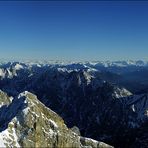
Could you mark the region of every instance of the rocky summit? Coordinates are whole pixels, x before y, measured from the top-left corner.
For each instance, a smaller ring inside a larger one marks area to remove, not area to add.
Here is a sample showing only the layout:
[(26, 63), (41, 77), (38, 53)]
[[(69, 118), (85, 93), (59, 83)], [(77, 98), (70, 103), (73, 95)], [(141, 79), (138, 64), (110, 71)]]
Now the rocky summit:
[(7, 94), (2, 91), (0, 91), (0, 147), (42, 147), (69, 148), (69, 147), (74, 148), (109, 148), (113, 147), (101, 142), (92, 139), (83, 137), (72, 129), (68, 129), (64, 122), (64, 120), (58, 115), (50, 109), (46, 107), (39, 101), (35, 95), (26, 91), (22, 93), (20, 93), (17, 97), (13, 98), (14, 97), (9, 97)]

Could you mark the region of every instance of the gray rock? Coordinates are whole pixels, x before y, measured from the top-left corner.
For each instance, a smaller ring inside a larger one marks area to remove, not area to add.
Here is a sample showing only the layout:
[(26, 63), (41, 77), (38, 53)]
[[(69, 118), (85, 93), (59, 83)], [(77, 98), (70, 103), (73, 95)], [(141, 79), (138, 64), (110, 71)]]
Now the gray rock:
[[(68, 129), (64, 122), (64, 121), (61, 117), (41, 103), (37, 98), (35, 95), (26, 91), (22, 93), (17, 97), (12, 99), (12, 102), (10, 99), (6, 94), (1, 91), (0, 94), (2, 100), (0, 100), (0, 104), (4, 104), (3, 105), (0, 109), (0, 123), (4, 123), (1, 125), (0, 138), (0, 147), (45, 147), (66, 148), (64, 147), (70, 148), (68, 147), (75, 148), (80, 148), (86, 145), (87, 146), (95, 146), (95, 143), (92, 143), (87, 140), (87, 142), (80, 142), (82, 141), (78, 133), (72, 131), (72, 130)], [(6, 115), (2, 118), (3, 116), (1, 115)], [(99, 146), (98, 144), (96, 148)]]

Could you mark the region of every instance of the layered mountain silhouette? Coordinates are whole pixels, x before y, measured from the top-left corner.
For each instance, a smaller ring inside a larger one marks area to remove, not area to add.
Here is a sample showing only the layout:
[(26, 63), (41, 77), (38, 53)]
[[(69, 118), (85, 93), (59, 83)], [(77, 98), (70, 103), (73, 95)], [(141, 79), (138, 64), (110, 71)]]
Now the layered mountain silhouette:
[[(104, 146), (109, 147), (106, 143), (107, 143), (115, 147), (143, 147), (147, 147), (148, 145), (147, 125), (148, 121), (148, 97), (147, 92), (148, 88), (147, 77), (148, 64), (142, 61), (132, 62), (118, 61), (120, 62), (112, 62), (100, 63), (102, 62), (90, 63), (91, 62), (66, 64), (60, 63), (50, 63), (46, 62), (40, 63), (23, 63), (15, 62), (3, 63), (1, 64), (0, 73), (1, 78), (0, 83), (0, 89), (1, 89), (8, 94), (8, 97), (5, 93), (1, 92), (2, 95), (0, 113), (0, 125), (1, 139), (6, 136), (11, 124), (13, 125), (13, 138), (8, 137), (9, 140), (4, 141), (9, 147), (11, 142), (16, 143), (16, 145), (38, 147), (36, 146), (67, 147), (81, 147), (85, 146), (98, 147)], [(59, 132), (62, 136), (62, 138), (57, 136)], [(47, 142), (42, 142), (47, 138)], [(7, 143), (6, 141), (12, 141)], [(61, 116), (60, 118), (57, 114)], [(106, 142), (104, 143), (98, 141)]]

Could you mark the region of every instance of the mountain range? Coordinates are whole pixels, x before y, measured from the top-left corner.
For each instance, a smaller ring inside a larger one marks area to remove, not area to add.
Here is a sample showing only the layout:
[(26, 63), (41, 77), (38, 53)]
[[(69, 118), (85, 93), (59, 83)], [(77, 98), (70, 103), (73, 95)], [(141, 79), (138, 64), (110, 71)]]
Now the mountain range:
[(0, 108), (0, 143), (4, 146), (37, 147), (43, 146), (44, 147), (111, 147), (110, 145), (119, 148), (131, 147), (132, 148), (143, 148), (148, 147), (148, 127), (147, 129), (148, 120), (148, 62), (142, 61), (123, 61), (109, 62), (111, 61), (101, 62), (97, 61), (93, 62), (63, 62), (59, 61), (29, 62), (1, 62), (0, 67), (0, 87), (1, 91)]

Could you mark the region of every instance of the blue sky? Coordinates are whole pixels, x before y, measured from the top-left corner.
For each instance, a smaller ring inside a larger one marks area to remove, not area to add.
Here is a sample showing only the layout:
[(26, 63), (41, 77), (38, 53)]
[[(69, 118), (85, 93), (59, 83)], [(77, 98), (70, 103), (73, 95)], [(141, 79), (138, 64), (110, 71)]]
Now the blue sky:
[(141, 59), (148, 60), (148, 2), (88, 2), (90, 1), (84, 2), (67, 2), (29, 2), (0, 2), (0, 59), (38, 59), (42, 60), (46, 59), (73, 60), (128, 60), (126, 59), (136, 60)]

